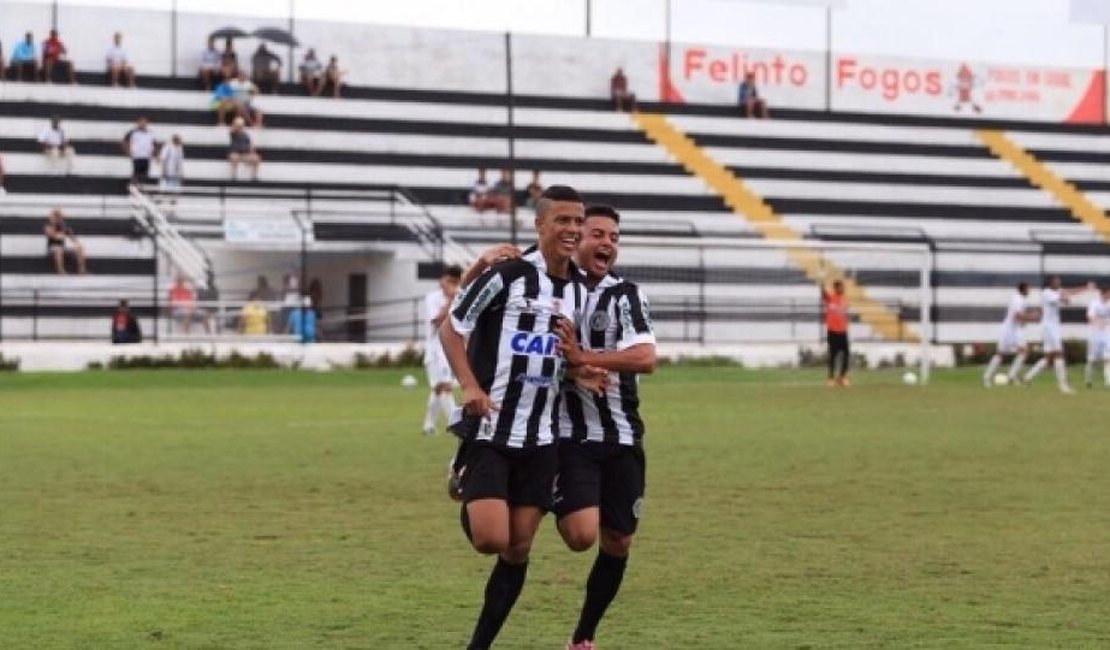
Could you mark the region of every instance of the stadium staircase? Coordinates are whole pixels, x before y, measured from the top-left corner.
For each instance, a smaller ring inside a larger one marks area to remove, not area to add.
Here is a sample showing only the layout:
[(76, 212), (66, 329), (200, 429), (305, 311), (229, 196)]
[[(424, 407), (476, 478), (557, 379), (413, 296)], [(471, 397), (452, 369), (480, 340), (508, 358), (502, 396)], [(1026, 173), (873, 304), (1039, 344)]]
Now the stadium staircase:
[[(649, 138), (661, 146), (690, 173), (700, 178), (719, 195), (734, 212), (747, 220), (760, 233), (770, 241), (795, 242), (802, 239), (802, 234), (787, 225), (762, 198), (748, 188), (741, 178), (711, 158), (692, 140), (668, 123), (666, 116), (657, 114), (637, 113), (633, 119)], [(905, 335), (905, 328), (899, 316), (884, 305), (869, 298), (864, 288), (824, 255), (814, 250), (787, 247), (784, 251), (793, 264), (801, 269), (810, 280), (824, 284), (832, 278), (843, 278), (846, 292), (853, 311), (883, 339), (917, 341), (916, 334)]]
[[(632, 239), (690, 243), (689, 249), (672, 248), (662, 259), (656, 249), (629, 246), (622, 253), (622, 269), (646, 287), (666, 336), (686, 337), (684, 318), (699, 317), (707, 300), (744, 312), (746, 302), (805, 305), (804, 309), (769, 308), (745, 322), (744, 339), (778, 339), (790, 314), (805, 313), (806, 336), (816, 335), (814, 278), (822, 273), (817, 258), (700, 250), (700, 244), (768, 238), (928, 243), (935, 250), (934, 286), (939, 339), (953, 341), (991, 339), (1011, 285), (1055, 272), (1069, 283), (1110, 272), (1107, 247), (1092, 211), (1088, 223), (1077, 221), (1067, 206), (991, 151), (976, 133), (982, 126), (997, 128), (1102, 209), (1110, 202), (1106, 130), (1051, 125), (778, 110), (770, 121), (738, 119), (731, 107), (642, 105), (644, 111), (661, 114), (721, 171), (719, 181), (733, 179), (732, 192), (715, 190), (644, 133), (627, 115), (611, 112), (604, 100), (529, 96), (515, 98), (514, 128), (508, 127), (505, 97), (499, 95), (382, 88), (352, 88), (344, 100), (302, 97), (292, 85), (257, 101), (266, 114), (266, 128), (251, 132), (264, 158), (260, 183), (230, 181), (225, 160), (227, 130), (216, 128), (204, 94), (195, 89), (193, 80), (140, 78), (138, 90), (114, 90), (85, 83), (77, 88), (9, 83), (0, 86), (0, 147), (8, 173), (3, 232), (17, 224), (27, 238), (17, 254), (5, 233), (3, 287), (27, 282), (26, 264), (43, 266), (41, 223), (51, 202), (101, 202), (100, 196), (119, 197), (123, 203), (102, 214), (74, 215), (73, 222), (92, 254), (90, 268), (100, 277), (120, 263), (149, 285), (151, 247), (128, 239), (135, 224), (125, 197), (129, 163), (119, 152), (119, 140), (139, 113), (147, 115), (160, 140), (177, 132), (185, 140), (187, 188), (212, 197), (192, 197), (193, 213), (181, 208), (165, 217), (180, 233), (205, 247), (223, 236), (217, 212), (221, 194), (259, 194), (242, 210), (280, 210), (286, 219), (306, 193), (366, 193), (400, 187), (412, 200), (402, 221), (383, 208), (376, 217), (351, 218), (349, 204), (313, 199), (315, 239), (336, 246), (413, 247), (428, 257), (463, 258), (510, 235), (506, 216), (474, 213), (465, 203), (477, 169), (488, 168), (491, 184), (508, 160), (508, 136), (514, 137), (518, 187), (526, 184), (529, 170), (542, 170), (541, 182), (574, 184), (592, 201), (612, 203), (621, 209), (623, 231)], [(856, 304), (870, 301), (897, 311), (903, 340), (922, 334), (905, 325), (916, 317), (909, 305), (916, 293), (916, 278), (888, 266), (881, 254), (858, 260), (829, 254), (824, 273), (846, 272), (861, 289)], [(59, 115), (80, 156), (73, 176), (58, 176), (48, 168), (34, 139), (51, 115)], [(860, 323), (860, 338), (886, 338), (893, 319)], [(1078, 333), (1082, 315), (1068, 313), (1069, 326)], [(530, 217), (519, 215), (522, 232), (530, 232)], [(110, 221), (113, 235), (95, 234)]]

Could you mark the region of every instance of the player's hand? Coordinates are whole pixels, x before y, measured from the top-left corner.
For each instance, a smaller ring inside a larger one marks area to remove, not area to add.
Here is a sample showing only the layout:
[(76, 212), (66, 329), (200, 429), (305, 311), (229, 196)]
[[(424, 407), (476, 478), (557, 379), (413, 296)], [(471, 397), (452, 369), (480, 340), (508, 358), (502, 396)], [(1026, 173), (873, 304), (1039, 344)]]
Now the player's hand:
[(487, 267), (491, 266), (497, 262), (514, 259), (521, 257), (521, 252), (517, 247), (507, 243), (497, 245), (483, 252), (480, 257), (481, 262)]
[(574, 366), (581, 365), (584, 356), (578, 344), (576, 331), (574, 325), (569, 319), (561, 318), (556, 324), (555, 334), (559, 337), (560, 342), (558, 347), (569, 365)]
[(585, 365), (575, 368), (572, 372), (572, 377), (577, 385), (592, 394), (599, 396), (603, 396), (609, 384), (609, 374), (606, 370), (593, 366)]
[(486, 417), (493, 411), (498, 410), (499, 406), (493, 402), (489, 395), (479, 387), (474, 386), (470, 387), (464, 387), (462, 392), (463, 408), (464, 413), (471, 416), (482, 417)]

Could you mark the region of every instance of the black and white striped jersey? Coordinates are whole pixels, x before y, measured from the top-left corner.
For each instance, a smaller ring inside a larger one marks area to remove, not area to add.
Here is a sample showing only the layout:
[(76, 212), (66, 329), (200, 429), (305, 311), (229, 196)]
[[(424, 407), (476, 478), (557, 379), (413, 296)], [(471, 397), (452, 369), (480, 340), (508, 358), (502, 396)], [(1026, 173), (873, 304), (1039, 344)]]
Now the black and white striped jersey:
[[(609, 386), (604, 396), (593, 395), (570, 382), (566, 382), (559, 400), (557, 435), (562, 438), (629, 445), (639, 444), (644, 433), (644, 425), (639, 413), (638, 374), (611, 372)], [(610, 273), (588, 294), (585, 311), (578, 327), (579, 342), (584, 349), (595, 351), (620, 351), (638, 344), (656, 344), (647, 301), (638, 286)]]
[(481, 387), (500, 408), (484, 419), (465, 415), (452, 429), (467, 438), (511, 448), (526, 448), (554, 443), (553, 424), (554, 405), (565, 370), (565, 361), (558, 349), (555, 327), (559, 318), (566, 318), (577, 324), (585, 304), (587, 291), (577, 268), (572, 263), (568, 280), (551, 277), (546, 272), (545, 260), (537, 250), (529, 249), (522, 258), (496, 264), (457, 295), (451, 310), (451, 323), (456, 332), (468, 337), (467, 352), (472, 371)]

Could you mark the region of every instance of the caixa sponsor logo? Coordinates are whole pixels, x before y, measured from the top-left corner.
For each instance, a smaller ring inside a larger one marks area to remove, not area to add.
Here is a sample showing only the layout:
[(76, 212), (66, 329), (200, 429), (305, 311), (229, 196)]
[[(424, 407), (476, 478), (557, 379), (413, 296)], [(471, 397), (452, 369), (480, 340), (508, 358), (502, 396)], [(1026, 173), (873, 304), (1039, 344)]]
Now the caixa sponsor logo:
[(540, 334), (525, 332), (517, 332), (510, 338), (510, 347), (513, 353), (542, 356), (555, 356), (557, 349), (558, 337), (552, 334)]

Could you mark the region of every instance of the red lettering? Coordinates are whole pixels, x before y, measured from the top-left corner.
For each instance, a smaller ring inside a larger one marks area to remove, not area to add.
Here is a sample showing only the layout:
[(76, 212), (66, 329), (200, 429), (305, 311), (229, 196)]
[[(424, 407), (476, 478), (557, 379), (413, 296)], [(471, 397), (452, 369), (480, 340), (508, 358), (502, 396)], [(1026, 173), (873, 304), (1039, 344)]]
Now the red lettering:
[(870, 90), (875, 87), (877, 79), (877, 74), (875, 70), (870, 68), (866, 68), (860, 72), (859, 78), (860, 84), (864, 89)]
[(837, 87), (843, 87), (846, 81), (855, 77), (856, 60), (851, 58), (840, 58), (837, 63)]
[(708, 68), (709, 77), (713, 80), (719, 82), (723, 82), (727, 80), (728, 76), (728, 64), (724, 61), (719, 59), (715, 59), (710, 61)]
[(774, 78), (772, 82), (775, 85), (782, 85), (783, 82), (782, 73), (786, 65), (781, 56), (782, 55), (776, 55), (771, 64), (771, 67), (774, 73)]
[(808, 71), (806, 66), (796, 64), (790, 67), (789, 76), (791, 83), (796, 86), (804, 86), (808, 78)]
[(922, 82), (921, 77), (917, 71), (911, 71), (907, 72), (904, 78), (903, 82), (905, 90), (910, 93), (913, 94), (917, 93), (921, 88)]
[(688, 80), (691, 78), (693, 72), (700, 69), (707, 52), (702, 49), (689, 49), (685, 51), (684, 64), (684, 78)]
[(893, 101), (897, 99), (900, 94), (901, 81), (900, 72), (895, 69), (887, 69), (882, 72), (881, 77), (882, 95), (885, 99)]
[(943, 87), (941, 73), (938, 71), (930, 71), (925, 76), (925, 93), (929, 95), (937, 95), (941, 94)]

